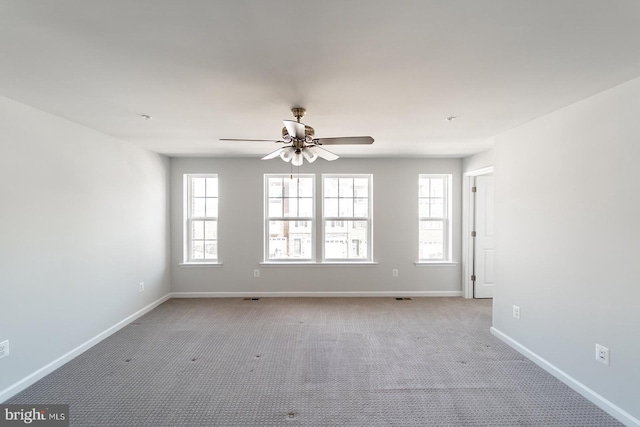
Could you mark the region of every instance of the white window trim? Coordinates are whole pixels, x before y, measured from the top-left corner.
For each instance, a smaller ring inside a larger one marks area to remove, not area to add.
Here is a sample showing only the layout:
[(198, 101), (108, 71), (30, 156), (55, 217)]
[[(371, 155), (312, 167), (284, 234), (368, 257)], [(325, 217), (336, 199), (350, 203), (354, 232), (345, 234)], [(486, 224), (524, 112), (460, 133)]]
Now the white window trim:
[[(369, 264), (373, 263), (373, 174), (321, 174), (322, 184), (320, 198), (321, 198), (320, 211), (322, 237), (322, 263), (327, 264)], [(324, 186), (325, 178), (367, 178), (369, 183), (368, 196), (368, 217), (325, 217), (324, 212)], [(326, 233), (325, 226), (326, 221), (363, 221), (368, 223), (367, 232), (367, 258), (326, 258), (326, 251), (325, 238)]]
[[(268, 178), (288, 178), (291, 174), (264, 174), (263, 183), (263, 203), (264, 207), (263, 218), (263, 262), (260, 264), (297, 264), (314, 263), (316, 258), (316, 174), (300, 174), (296, 176), (303, 177), (312, 178), (312, 207), (313, 217), (285, 217), (271, 218), (268, 216), (269, 202), (269, 191)], [(311, 221), (311, 258), (269, 258), (269, 238), (268, 234), (269, 228), (269, 220), (290, 221)]]
[[(183, 261), (178, 265), (182, 267), (187, 266), (222, 266), (220, 259), (219, 252), (220, 247), (219, 242), (219, 235), (216, 231), (216, 251), (218, 255), (216, 259), (207, 260), (201, 259), (191, 259), (190, 246), (191, 248), (191, 229), (190, 224), (193, 219), (190, 215), (191, 197), (191, 182), (190, 178), (194, 177), (207, 178), (218, 178), (218, 203), (219, 201), (219, 175), (210, 173), (192, 173), (183, 175)], [(215, 220), (218, 227), (219, 224), (219, 204), (218, 206), (218, 215), (214, 218), (209, 217), (201, 219), (208, 220)]]
[(366, 267), (378, 265), (378, 262), (372, 261), (371, 262), (365, 261), (343, 262), (334, 262), (330, 261), (326, 262), (313, 261), (303, 262), (288, 262), (278, 261), (276, 262), (263, 262), (259, 263), (260, 266), (267, 267), (288, 267), (292, 266), (303, 267)]
[[(452, 261), (452, 246), (453, 226), (451, 218), (452, 210), (452, 200), (453, 174), (418, 174), (418, 183), (421, 178), (445, 178), (445, 194), (446, 202), (444, 206), (445, 211), (443, 231), (445, 231), (443, 247), (443, 258), (437, 259), (420, 259), (419, 256), (420, 251), (418, 246), (418, 260), (414, 264), (417, 266), (434, 265), (445, 266), (456, 265), (457, 263)], [(418, 215), (418, 234), (420, 230), (420, 223), (424, 218)], [(418, 193), (418, 203), (420, 199), (420, 197)], [(419, 236), (418, 238), (418, 244), (419, 246)]]

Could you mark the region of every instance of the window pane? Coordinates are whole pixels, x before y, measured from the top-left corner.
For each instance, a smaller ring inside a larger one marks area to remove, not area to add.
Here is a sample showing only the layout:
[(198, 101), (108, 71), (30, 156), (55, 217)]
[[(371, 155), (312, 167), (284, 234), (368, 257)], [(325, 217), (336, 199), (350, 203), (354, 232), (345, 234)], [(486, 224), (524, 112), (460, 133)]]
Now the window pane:
[(204, 224), (204, 238), (207, 239), (217, 239), (217, 221), (206, 221)]
[(301, 198), (303, 199), (299, 199), (299, 216), (302, 217), (313, 217), (313, 200), (310, 198)]
[(340, 200), (339, 198), (339, 216), (342, 217), (353, 217), (353, 199), (345, 199), (341, 198)]
[(442, 259), (444, 256), (444, 232), (443, 221), (421, 221), (421, 225), (419, 233), (419, 258), (424, 260), (435, 259)]
[(305, 221), (270, 221), (268, 233), (268, 259), (310, 259), (312, 255), (312, 231), (309, 222)]
[(282, 217), (282, 199), (269, 199), (268, 213), (269, 217)]
[(324, 180), (323, 187), (324, 197), (338, 197), (338, 182), (339, 182), (338, 178), (325, 178)]
[(203, 239), (204, 237), (204, 221), (193, 221), (192, 224), (192, 239)]
[(284, 216), (287, 217), (294, 217), (298, 216), (298, 199), (294, 198), (286, 198), (283, 200), (284, 206)]
[(436, 218), (440, 218), (444, 217), (444, 210), (443, 199), (439, 198), (434, 198), (430, 199), (431, 203), (430, 202), (431, 210), (431, 215), (429, 216)]
[(217, 242), (213, 241), (206, 241), (205, 244), (205, 249), (204, 258), (207, 259), (216, 259), (217, 257)]
[(193, 177), (192, 180), (192, 196), (195, 197), (204, 197), (206, 196), (205, 191), (205, 178), (199, 178)]
[(354, 216), (357, 217), (368, 217), (368, 199), (355, 199), (354, 204)]
[(280, 178), (269, 178), (268, 182), (269, 196), (270, 197), (282, 197), (283, 193), (282, 192), (282, 179)]
[(366, 178), (355, 178), (354, 181), (354, 193), (355, 197), (365, 198), (369, 196), (368, 192), (369, 188), (369, 180)]
[(204, 259), (204, 245), (203, 241), (197, 240), (199, 241), (192, 241), (192, 259)]
[(348, 256), (347, 233), (340, 235), (331, 234), (331, 235), (325, 234), (325, 259), (346, 259)]
[(324, 199), (324, 216), (329, 217), (337, 217), (338, 215), (338, 199), (336, 198), (330, 198), (328, 199)]
[(192, 216), (195, 217), (204, 217), (205, 215), (205, 199), (203, 198), (195, 198), (193, 199), (192, 210)]
[(298, 196), (301, 197), (313, 197), (313, 180), (310, 178), (300, 178), (299, 181), (299, 192)]
[(284, 196), (287, 197), (297, 197), (297, 179), (293, 178), (295, 179), (286, 178), (285, 180), (284, 178)]
[(419, 202), (419, 217), (429, 217), (429, 199), (420, 199)]
[(307, 233), (311, 233), (312, 229), (311, 226), (312, 222), (310, 221), (292, 221), (292, 223), (290, 227), (290, 232), (300, 233), (301, 232)]
[(342, 197), (353, 197), (353, 178), (339, 178), (339, 196)]
[(430, 197), (443, 197), (444, 195), (444, 179), (440, 178), (431, 178), (430, 181), (431, 181), (430, 190)]
[[(368, 255), (367, 245), (368, 233), (368, 223), (365, 221), (325, 221), (325, 259), (366, 259)], [(337, 227), (340, 223), (344, 227)]]
[(218, 199), (216, 198), (207, 198), (205, 203), (206, 207), (206, 217), (217, 217), (218, 213)]
[(218, 197), (218, 178), (206, 178), (206, 196), (209, 197)]

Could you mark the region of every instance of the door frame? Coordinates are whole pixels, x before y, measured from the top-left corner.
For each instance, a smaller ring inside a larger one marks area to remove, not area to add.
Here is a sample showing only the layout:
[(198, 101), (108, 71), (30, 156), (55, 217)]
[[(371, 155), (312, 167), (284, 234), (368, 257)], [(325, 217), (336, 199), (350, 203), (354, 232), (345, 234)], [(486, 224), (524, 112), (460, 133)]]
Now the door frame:
[(462, 285), (462, 297), (469, 299), (473, 299), (473, 283), (471, 280), (473, 261), (473, 247), (471, 235), (475, 214), (475, 206), (473, 202), (473, 194), (471, 190), (473, 184), (474, 178), (478, 176), (492, 174), (494, 171), (494, 166), (482, 168), (463, 173), (463, 194), (462, 237), (463, 235), (462, 244), (462, 272), (463, 276)]

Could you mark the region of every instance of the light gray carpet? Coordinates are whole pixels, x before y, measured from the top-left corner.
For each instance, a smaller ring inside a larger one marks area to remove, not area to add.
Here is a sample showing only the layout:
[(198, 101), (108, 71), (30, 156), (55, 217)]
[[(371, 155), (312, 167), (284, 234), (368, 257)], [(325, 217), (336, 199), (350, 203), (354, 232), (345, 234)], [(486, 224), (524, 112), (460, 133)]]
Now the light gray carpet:
[(621, 424), (490, 334), (491, 301), (454, 298), (416, 298), (400, 301), (393, 298), (263, 298), (258, 301), (235, 299), (172, 299), (123, 329), (5, 403), (70, 403), (71, 426), (504, 426), (612, 426)]

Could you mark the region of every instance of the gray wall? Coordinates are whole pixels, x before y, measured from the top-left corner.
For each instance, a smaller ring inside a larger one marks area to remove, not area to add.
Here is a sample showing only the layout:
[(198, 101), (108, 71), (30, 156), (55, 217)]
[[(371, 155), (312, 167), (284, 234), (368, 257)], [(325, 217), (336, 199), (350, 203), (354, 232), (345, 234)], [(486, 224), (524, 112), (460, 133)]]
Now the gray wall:
[[(342, 158), (334, 162), (327, 162), (321, 159), (300, 168), (300, 173), (315, 173), (319, 192), (320, 173), (373, 173), (373, 195), (374, 259), (378, 264), (371, 266), (260, 266), (263, 256), (263, 177), (264, 173), (289, 173), (290, 165), (278, 159), (263, 161), (258, 159), (222, 158), (215, 159), (171, 158), (172, 274), (172, 291), (177, 292), (290, 292), (294, 293), (309, 292), (430, 292), (457, 295), (461, 291), (460, 262), (461, 159), (356, 159)], [(219, 232), (219, 252), (223, 267), (178, 267), (182, 259), (183, 205), (183, 178), (184, 173), (217, 173), (219, 177), (220, 207)], [(453, 173), (453, 256), (458, 265), (417, 267), (417, 207), (418, 177), (420, 173)], [(260, 269), (260, 278), (253, 278), (253, 269)], [(392, 277), (393, 268), (399, 269), (399, 277)]]
[[(144, 307), (170, 292), (168, 229), (168, 159), (128, 145), (115, 139), (7, 99), (0, 97), (0, 307), (0, 341), (10, 339), (10, 356), (0, 360), (0, 392), (84, 343)], [(137, 284), (145, 281), (147, 291), (139, 293)]]
[[(494, 327), (498, 330), (635, 417), (640, 418), (638, 386), (640, 382), (640, 196), (637, 167), (640, 156), (640, 79), (636, 79), (519, 127), (496, 137), (495, 151), (496, 275), (494, 310)], [(611, 367), (595, 361), (595, 343), (607, 346), (611, 352)], [(513, 304), (521, 306), (521, 320), (512, 317)]]

